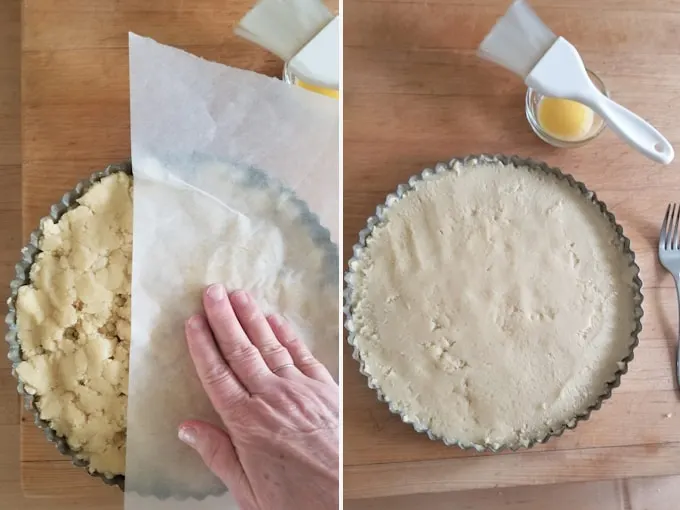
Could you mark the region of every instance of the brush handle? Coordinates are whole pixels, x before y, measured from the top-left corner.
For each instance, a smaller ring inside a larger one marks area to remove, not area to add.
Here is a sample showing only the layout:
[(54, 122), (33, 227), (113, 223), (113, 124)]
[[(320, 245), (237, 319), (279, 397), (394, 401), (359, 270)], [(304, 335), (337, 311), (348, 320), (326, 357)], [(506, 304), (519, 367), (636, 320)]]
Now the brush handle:
[(608, 98), (591, 81), (580, 56), (575, 47), (562, 37), (558, 37), (531, 70), (525, 78), (525, 83), (545, 95), (575, 100), (588, 106), (602, 117), (613, 131), (630, 145), (649, 158), (659, 163), (668, 164), (674, 159), (674, 151), (667, 139), (645, 120)]
[(650, 159), (663, 164), (669, 164), (674, 158), (674, 149), (667, 139), (649, 123), (631, 111), (610, 99), (596, 89), (590, 93), (586, 103), (599, 115), (604, 119), (610, 129), (631, 146)]

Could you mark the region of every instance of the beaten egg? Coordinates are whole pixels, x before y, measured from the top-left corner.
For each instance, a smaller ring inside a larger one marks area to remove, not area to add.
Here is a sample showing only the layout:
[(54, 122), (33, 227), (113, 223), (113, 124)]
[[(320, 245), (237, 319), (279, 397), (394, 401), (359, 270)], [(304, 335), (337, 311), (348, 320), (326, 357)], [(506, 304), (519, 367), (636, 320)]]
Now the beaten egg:
[(565, 99), (550, 97), (545, 97), (541, 99), (537, 109), (537, 119), (539, 124), (547, 133), (555, 138), (567, 141), (576, 141), (585, 137), (591, 130), (594, 120), (594, 114), (592, 110), (582, 104), (575, 101)]

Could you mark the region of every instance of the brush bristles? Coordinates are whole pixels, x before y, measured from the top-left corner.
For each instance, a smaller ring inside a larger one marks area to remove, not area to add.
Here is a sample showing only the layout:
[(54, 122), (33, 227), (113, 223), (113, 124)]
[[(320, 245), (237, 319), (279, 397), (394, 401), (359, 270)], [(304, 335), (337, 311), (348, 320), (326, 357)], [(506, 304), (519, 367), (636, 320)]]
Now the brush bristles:
[(555, 41), (557, 37), (542, 21), (530, 7), (522, 0), (517, 0), (510, 7), (504, 16), (499, 19), (496, 24), (482, 42), (478, 50), (478, 56), (493, 62), (525, 78)]
[(296, 54), (324, 27), (335, 17), (320, 0), (260, 0), (251, 11), (246, 14), (235, 31), (238, 35), (263, 47), (275, 54), (285, 61), (289, 60)]

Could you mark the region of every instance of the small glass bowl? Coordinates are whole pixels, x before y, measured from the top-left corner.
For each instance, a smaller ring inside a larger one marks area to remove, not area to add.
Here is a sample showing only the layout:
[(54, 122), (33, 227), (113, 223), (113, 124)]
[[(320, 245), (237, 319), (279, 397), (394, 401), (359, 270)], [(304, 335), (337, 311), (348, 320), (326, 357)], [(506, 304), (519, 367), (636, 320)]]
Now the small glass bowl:
[[(555, 147), (562, 148), (572, 148), (581, 146), (596, 138), (604, 129), (606, 125), (604, 121), (594, 113), (593, 123), (587, 134), (582, 138), (578, 140), (564, 140), (556, 138), (545, 131), (538, 122), (538, 108), (540, 103), (544, 96), (532, 88), (528, 88), (525, 101), (525, 111), (527, 119), (532, 129), (537, 136), (547, 143)], [(603, 82), (593, 71), (587, 70), (588, 75), (595, 86), (606, 96), (610, 97), (609, 92)]]
[(282, 78), (283, 82), (292, 85), (297, 85), (306, 90), (329, 97), (336, 99), (339, 99), (339, 91), (328, 89), (310, 84), (307, 84), (303, 81), (298, 79), (289, 68), (288, 62), (285, 62), (282, 74)]
[(296, 81), (296, 77), (292, 74), (288, 68), (288, 62), (285, 62), (284, 65), (282, 75), (282, 80), (286, 83), (290, 85), (294, 85)]

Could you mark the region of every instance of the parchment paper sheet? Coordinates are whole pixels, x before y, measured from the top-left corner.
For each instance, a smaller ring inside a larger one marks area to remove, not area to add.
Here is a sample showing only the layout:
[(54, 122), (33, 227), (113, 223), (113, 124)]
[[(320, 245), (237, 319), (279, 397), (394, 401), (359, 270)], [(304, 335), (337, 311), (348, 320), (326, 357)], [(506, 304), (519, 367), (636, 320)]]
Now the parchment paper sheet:
[(291, 190), (317, 214), (335, 242), (338, 235), (338, 104), (335, 100), (293, 88), (275, 79), (203, 60), (130, 33), (130, 72), (132, 163), (135, 176), (133, 246), (132, 317), (128, 418), (125, 509), (229, 509), (237, 507), (221, 483), (204, 467), (197, 454), (177, 439), (177, 425), (189, 418), (220, 423), (200, 385), (185, 345), (183, 321), (200, 309), (200, 292), (206, 285), (222, 278), (227, 286), (248, 288), (266, 313), (279, 312), (289, 319), (322, 362), (337, 376), (338, 354), (338, 253), (328, 234), (292, 195)]

